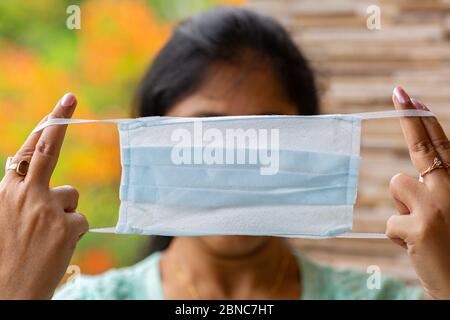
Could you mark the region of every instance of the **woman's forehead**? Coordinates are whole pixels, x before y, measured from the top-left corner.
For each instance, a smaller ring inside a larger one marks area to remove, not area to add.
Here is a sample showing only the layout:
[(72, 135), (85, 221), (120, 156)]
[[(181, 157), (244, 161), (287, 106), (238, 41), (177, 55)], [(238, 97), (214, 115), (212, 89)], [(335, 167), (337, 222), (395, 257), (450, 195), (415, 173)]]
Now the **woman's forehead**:
[(214, 65), (207, 73), (201, 85), (191, 94), (176, 104), (167, 114), (171, 116), (235, 115), (278, 114), (294, 114), (298, 113), (297, 108), (290, 101), (275, 73), (265, 64), (254, 64), (251, 66), (242, 66), (231, 64)]

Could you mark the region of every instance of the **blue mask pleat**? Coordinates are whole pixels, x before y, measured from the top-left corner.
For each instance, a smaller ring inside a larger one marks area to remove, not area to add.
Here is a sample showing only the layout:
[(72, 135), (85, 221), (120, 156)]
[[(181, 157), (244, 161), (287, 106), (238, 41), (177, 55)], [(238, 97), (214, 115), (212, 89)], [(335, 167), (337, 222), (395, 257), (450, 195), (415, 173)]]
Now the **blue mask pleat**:
[(198, 168), (194, 166), (136, 166), (124, 165), (122, 169), (124, 175), (128, 176), (129, 184), (134, 185), (146, 185), (168, 187), (231, 189), (246, 190), (250, 189), (263, 191), (275, 188), (293, 188), (301, 186), (305, 186), (316, 188), (326, 186), (339, 187), (346, 186), (349, 173), (324, 174), (316, 175), (308, 173), (286, 172), (279, 172), (273, 175), (261, 175), (259, 170), (243, 169), (217, 168)]
[[(279, 150), (279, 171), (296, 172), (301, 172), (313, 174), (347, 174), (351, 161), (356, 161), (351, 158), (360, 158), (355, 156), (350, 156), (346, 154), (331, 153), (289, 150)], [(123, 165), (142, 166), (165, 166), (169, 165), (174, 166), (171, 156), (173, 147), (123, 147), (121, 150), (121, 161)], [(192, 166), (198, 168), (212, 169), (217, 168), (244, 169), (258, 169), (262, 167), (268, 167), (262, 161), (259, 155), (256, 164), (251, 164), (247, 162), (246, 164), (238, 164), (236, 158), (239, 151), (235, 149), (235, 156), (231, 164), (215, 164), (211, 165), (205, 164), (187, 164), (177, 165), (185, 167)], [(191, 155), (192, 155), (201, 148), (191, 148)], [(250, 159), (248, 155), (250, 151), (245, 149), (246, 159)], [(208, 148), (202, 148), (202, 152), (208, 152)], [(229, 151), (225, 149), (224, 154)]]
[(244, 192), (239, 190), (208, 189), (163, 187), (145, 186), (125, 185), (121, 187), (121, 200), (143, 203), (155, 203), (167, 205), (180, 205), (192, 207), (223, 207), (239, 205), (239, 206), (266, 205), (278, 205), (282, 204), (291, 205), (340, 205), (349, 204), (347, 201), (347, 187), (331, 187), (300, 189), (301, 188), (285, 189), (277, 189), (269, 191), (248, 191)]
[[(123, 176), (120, 195), (122, 200), (144, 203), (154, 203), (166, 205), (180, 205), (192, 207), (212, 207), (274, 205), (334, 205), (353, 204), (356, 197), (356, 187), (359, 170), (359, 157), (341, 154), (286, 150), (279, 150), (279, 171), (273, 175), (261, 175), (259, 157), (257, 163), (236, 165), (219, 164), (209, 165), (203, 164), (173, 165), (171, 159), (172, 148), (164, 147), (124, 147), (122, 151)], [(192, 148), (192, 154), (197, 151)]]

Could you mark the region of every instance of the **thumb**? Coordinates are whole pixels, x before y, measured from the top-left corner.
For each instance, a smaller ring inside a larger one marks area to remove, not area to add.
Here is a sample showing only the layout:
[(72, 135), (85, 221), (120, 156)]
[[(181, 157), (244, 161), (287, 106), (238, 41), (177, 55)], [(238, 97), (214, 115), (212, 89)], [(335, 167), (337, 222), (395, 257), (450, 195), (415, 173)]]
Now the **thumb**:
[(390, 184), (390, 191), (393, 198), (395, 202), (396, 207), (400, 215), (410, 214), (414, 214), (414, 209), (417, 208), (420, 203), (420, 199), (422, 194), (424, 193), (426, 189), (424, 185), (416, 179), (408, 175), (402, 173), (396, 175), (391, 179)]

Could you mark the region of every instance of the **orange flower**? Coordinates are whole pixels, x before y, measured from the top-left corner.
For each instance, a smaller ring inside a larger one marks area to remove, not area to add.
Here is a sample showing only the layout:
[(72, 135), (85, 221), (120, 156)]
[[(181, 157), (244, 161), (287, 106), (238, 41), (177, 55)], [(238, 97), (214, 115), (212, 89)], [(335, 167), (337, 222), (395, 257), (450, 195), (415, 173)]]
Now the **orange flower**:
[(137, 70), (142, 70), (150, 60), (165, 43), (170, 34), (170, 25), (157, 21), (149, 7), (144, 1), (119, 0), (115, 1), (107, 0), (92, 0), (84, 3), (81, 11), (83, 22), (81, 29), (80, 58), (82, 75), (88, 81), (95, 84), (105, 83), (120, 76), (135, 74)]
[(245, 4), (248, 1), (244, 0), (216, 0), (218, 5), (235, 5), (237, 6)]
[(115, 265), (114, 256), (112, 252), (102, 249), (89, 249), (81, 254), (78, 260), (77, 258), (76, 264), (78, 264), (82, 273), (85, 274), (98, 274), (104, 272), (109, 269)]

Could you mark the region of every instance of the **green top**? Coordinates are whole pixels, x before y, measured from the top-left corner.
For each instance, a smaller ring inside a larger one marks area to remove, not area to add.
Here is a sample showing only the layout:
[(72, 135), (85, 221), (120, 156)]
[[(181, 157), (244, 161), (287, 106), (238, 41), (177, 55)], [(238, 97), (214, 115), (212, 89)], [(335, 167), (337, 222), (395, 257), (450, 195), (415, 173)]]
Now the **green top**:
[[(321, 300), (329, 299), (334, 300), (360, 299), (364, 300), (375, 299), (387, 300), (396, 299), (400, 300), (407, 299), (419, 299), (424, 295), (420, 288), (409, 288), (402, 283), (394, 279), (382, 276), (380, 289), (368, 290), (367, 281), (369, 274), (351, 271), (339, 271), (327, 266), (316, 264), (304, 256), (297, 253), (297, 259), (302, 275), (302, 296), (298, 299), (312, 300), (316, 299)], [(151, 299), (160, 300), (164, 298), (161, 282), (160, 271), (160, 252), (151, 255), (142, 261), (130, 267), (112, 270), (97, 276), (81, 276), (65, 285), (55, 293), (53, 299), (103, 299), (107, 300), (124, 299)]]

